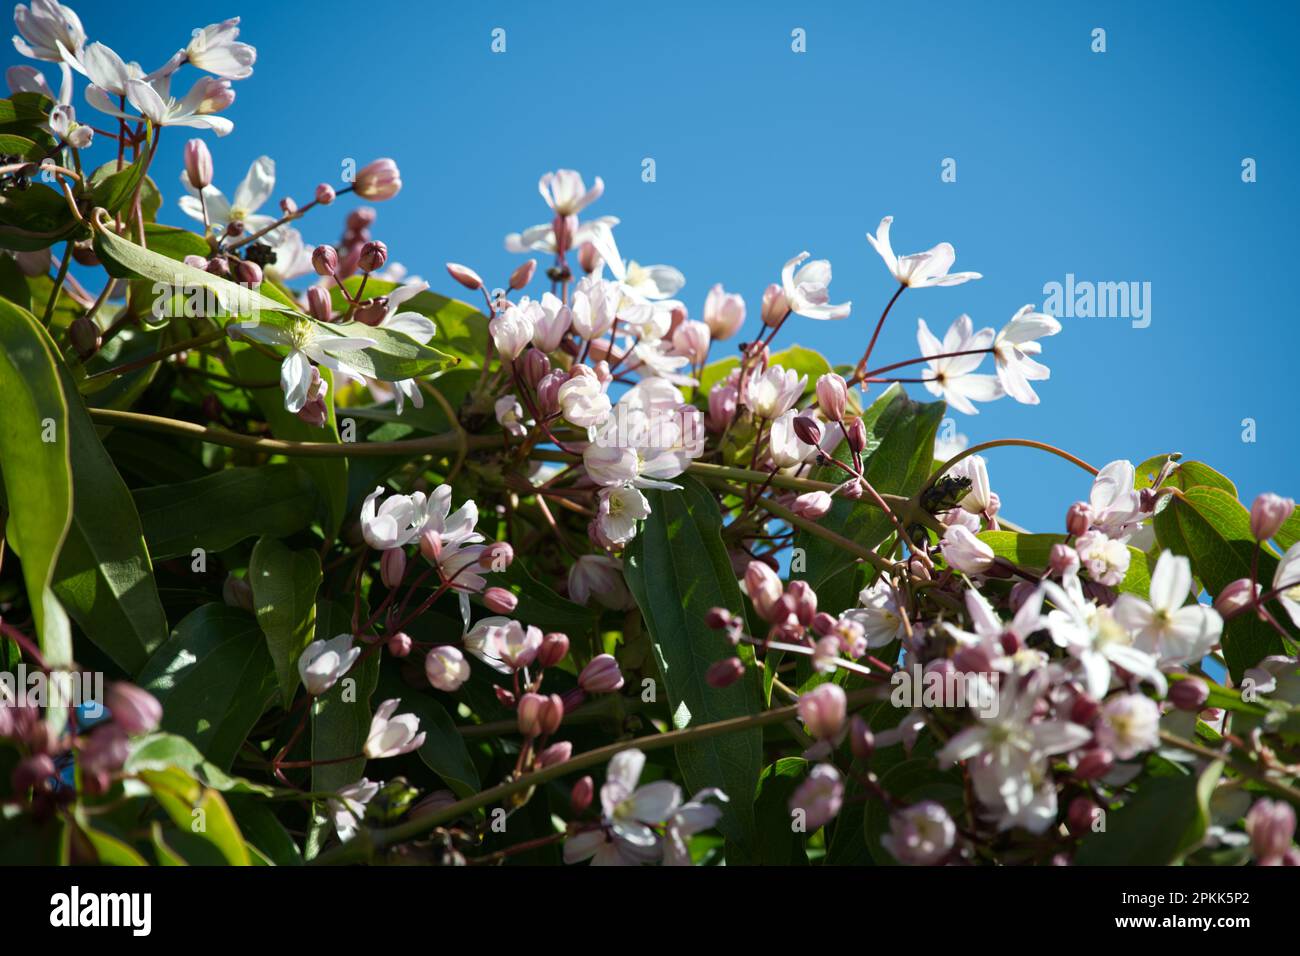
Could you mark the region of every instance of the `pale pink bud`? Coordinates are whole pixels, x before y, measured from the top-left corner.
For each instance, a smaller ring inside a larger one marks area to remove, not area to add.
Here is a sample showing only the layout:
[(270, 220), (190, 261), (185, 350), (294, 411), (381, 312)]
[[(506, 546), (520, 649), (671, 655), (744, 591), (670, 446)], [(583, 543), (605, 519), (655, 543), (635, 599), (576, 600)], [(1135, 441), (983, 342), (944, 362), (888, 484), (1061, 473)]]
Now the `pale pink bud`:
[(744, 577), (745, 590), (759, 615), (770, 622), (776, 604), (783, 594), (782, 583), (776, 573), (764, 562), (753, 560), (747, 565)]
[(455, 692), (470, 677), (470, 667), (463, 654), (458, 648), (447, 645), (441, 645), (431, 649), (425, 659), (425, 674), (432, 686), (445, 692)]
[(683, 321), (672, 334), (671, 341), (675, 354), (687, 357), (692, 365), (698, 365), (704, 362), (709, 352), (711, 336), (709, 326), (700, 321)]
[(765, 326), (774, 327), (780, 324), (790, 312), (790, 308), (781, 285), (772, 283), (764, 291), (762, 299), (761, 318)]
[(475, 291), (483, 288), (483, 282), (481, 278), (473, 269), (458, 263), (447, 262), (445, 267), (453, 279), (469, 290)]
[(604, 693), (617, 691), (624, 685), (624, 678), (614, 657), (608, 654), (602, 654), (595, 657), (581, 672), (578, 679), (579, 686), (588, 693)]
[(404, 550), (400, 548), (391, 548), (384, 551), (380, 561), (381, 579), (385, 587), (392, 589), (399, 586), (405, 575), (407, 559)]
[(431, 563), (436, 564), (441, 557), (442, 551), (442, 538), (437, 532), (431, 529), (427, 529), (421, 533), (418, 539), (418, 546), (422, 556)]
[(1214, 602), (1214, 607), (1226, 620), (1252, 605), (1259, 592), (1258, 586), (1253, 586), (1249, 578), (1239, 578), (1226, 585), (1216, 598)]
[(543, 769), (547, 767), (566, 762), (572, 757), (573, 743), (566, 741), (561, 741), (548, 746), (537, 755), (537, 769)]
[(1245, 826), (1251, 840), (1252, 851), (1256, 861), (1262, 865), (1277, 865), (1290, 850), (1296, 827), (1296, 814), (1290, 804), (1280, 800), (1261, 799), (1254, 804), (1246, 815)]
[(1291, 516), (1295, 509), (1295, 503), (1293, 499), (1281, 497), (1272, 493), (1261, 493), (1253, 502), (1250, 514), (1250, 525), (1252, 533), (1256, 540), (1263, 541), (1273, 538), (1282, 526)]
[(383, 201), (391, 198), (399, 192), (402, 186), (399, 169), (394, 161), (388, 158), (383, 158), (370, 162), (357, 173), (354, 187), (356, 194), (364, 199), (375, 201)]
[(846, 436), (849, 447), (852, 451), (860, 453), (865, 449), (867, 442), (867, 433), (865, 425), (861, 418), (853, 418), (846, 428)]
[(595, 791), (592, 776), (584, 776), (574, 783), (570, 796), (570, 809), (575, 816), (580, 815), (592, 804)]
[(1178, 709), (1186, 711), (1197, 712), (1202, 709), (1210, 694), (1210, 689), (1206, 681), (1197, 676), (1190, 676), (1183, 679), (1171, 682), (1168, 693), (1168, 699)]
[(603, 261), (591, 243), (584, 243), (578, 251), (578, 259), (580, 267), (585, 273), (589, 274), (595, 272), (600, 266)]
[(540, 381), (551, 371), (551, 364), (547, 354), (540, 349), (531, 349), (524, 354), (521, 365), (521, 376), (526, 384), (536, 390)]
[(720, 689), (729, 686), (741, 678), (745, 671), (743, 663), (738, 657), (729, 657), (717, 661), (710, 665), (706, 672), (706, 682), (711, 688)]
[(213, 162), (208, 148), (203, 140), (195, 138), (187, 141), (183, 151), (184, 166), (189, 184), (196, 190), (201, 190), (210, 185), (213, 178)]
[(337, 250), (329, 245), (319, 245), (312, 251), (312, 265), (316, 274), (323, 276), (331, 276), (338, 270), (338, 257)]
[(21, 760), (13, 771), (11, 778), (12, 792), (23, 798), (29, 789), (42, 789), (45, 782), (57, 776), (57, 769), (51, 756), (43, 752)]
[(536, 389), (540, 414), (547, 416), (552, 415), (560, 410), (559, 393), (561, 388), (568, 380), (568, 374), (562, 369), (554, 369), (543, 377), (538, 383)]
[(327, 291), (319, 286), (310, 286), (306, 293), (308, 313), (319, 322), (329, 322), (332, 318), (332, 307), (330, 297)]
[(981, 574), (989, 570), (994, 564), (995, 555), (989, 545), (979, 539), (962, 525), (954, 525), (949, 527), (940, 543), (940, 548), (944, 558), (953, 569), (969, 574)]
[(839, 734), (845, 723), (847, 703), (845, 693), (839, 685), (827, 682), (819, 685), (812, 690), (800, 696), (797, 707), (799, 715), (809, 735), (819, 740), (831, 740)]
[(246, 260), (236, 260), (235, 270), (237, 281), (251, 288), (255, 288), (261, 285), (263, 280), (263, 273), (261, 268), (257, 263)]
[(539, 667), (546, 668), (556, 666), (567, 656), (570, 648), (569, 638), (565, 634), (558, 632), (552, 632), (545, 635), (537, 656), (536, 661)]
[(841, 376), (834, 372), (821, 375), (816, 383), (816, 393), (819, 406), (828, 420), (837, 422), (843, 419), (847, 405), (848, 390), (846, 380)]
[(323, 183), (317, 186), (315, 190), (315, 201), (321, 205), (327, 205), (332, 204), (336, 197), (336, 193), (331, 185)]
[(852, 752), (857, 759), (864, 761), (870, 758), (874, 750), (874, 735), (865, 720), (859, 715), (855, 715), (852, 719), (850, 724), (849, 739)]
[(290, 197), (284, 197), (279, 202), (280, 209), (283, 215), (288, 216), (294, 215), (298, 210), (297, 203)]
[(735, 386), (722, 382), (714, 385), (710, 390), (708, 397), (708, 409), (706, 417), (706, 426), (710, 432), (721, 433), (734, 418), (737, 406), (737, 390)]
[(1099, 779), (1109, 773), (1114, 764), (1114, 756), (1111, 751), (1105, 748), (1093, 748), (1082, 753), (1075, 769), (1075, 775), (1083, 780), (1092, 780)]
[(1079, 557), (1075, 549), (1063, 543), (1059, 542), (1052, 545), (1049, 552), (1049, 567), (1055, 575), (1063, 576), (1079, 569), (1080, 563)]
[(721, 341), (731, 337), (737, 333), (743, 324), (746, 312), (744, 300), (740, 294), (726, 292), (721, 284), (715, 284), (707, 295), (704, 307), (703, 319), (710, 332), (712, 339)]
[(396, 658), (405, 658), (410, 654), (413, 646), (413, 642), (409, 635), (404, 632), (398, 632), (389, 636), (386, 642), (387, 649), (392, 656)]
[(141, 688), (127, 682), (114, 682), (108, 686), (105, 701), (113, 720), (129, 734), (137, 735), (151, 732), (157, 728), (162, 716), (162, 707), (154, 696)]
[(510, 591), (500, 587), (490, 587), (483, 592), (483, 599), (485, 606), (496, 614), (507, 615), (512, 614), (518, 604), (518, 598)]
[(537, 265), (537, 259), (529, 259), (514, 270), (511, 275), (508, 283), (510, 288), (517, 291), (523, 289), (532, 281)]
[(545, 697), (539, 716), (539, 721), (542, 735), (552, 735), (561, 725), (565, 712), (565, 707), (562, 698), (555, 693)]
[(786, 595), (795, 603), (795, 614), (799, 622), (806, 626), (810, 625), (817, 612), (817, 593), (805, 580), (797, 580), (791, 581), (786, 590)]
[(191, 254), (185, 256), (182, 261), (189, 266), (204, 271), (208, 269), (209, 261), (206, 257)]
[(1087, 533), (1091, 525), (1092, 509), (1088, 503), (1080, 501), (1074, 503), (1068, 508), (1066, 518), (1066, 528), (1071, 535), (1078, 537)]
[(524, 737), (531, 738), (539, 736), (542, 731), (542, 711), (548, 699), (539, 694), (530, 692), (524, 694), (519, 698), (516, 710), (518, 730)]
[(513, 547), (507, 542), (493, 542), (485, 547), (479, 558), (479, 567), (499, 573), (505, 571), (512, 563), (514, 559)]
[(387, 260), (388, 255), (385, 243), (377, 240), (370, 240), (363, 245), (358, 260), (358, 268), (363, 272), (369, 273), (382, 269)]
[(824, 491), (814, 491), (799, 495), (792, 504), (791, 511), (800, 516), (812, 520), (819, 519), (827, 514), (831, 508), (833, 501), (831, 495)]

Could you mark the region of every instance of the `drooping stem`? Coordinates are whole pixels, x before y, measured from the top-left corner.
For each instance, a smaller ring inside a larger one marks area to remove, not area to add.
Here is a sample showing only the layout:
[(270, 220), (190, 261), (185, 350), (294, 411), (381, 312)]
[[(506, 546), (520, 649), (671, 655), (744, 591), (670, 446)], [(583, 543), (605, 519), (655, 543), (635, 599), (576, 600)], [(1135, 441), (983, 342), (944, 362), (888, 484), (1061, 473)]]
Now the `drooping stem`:
[(866, 350), (855, 368), (854, 374), (848, 383), (851, 386), (862, 380), (866, 367), (890, 310), (907, 286), (901, 283), (890, 299), (883, 311), (874, 330)]

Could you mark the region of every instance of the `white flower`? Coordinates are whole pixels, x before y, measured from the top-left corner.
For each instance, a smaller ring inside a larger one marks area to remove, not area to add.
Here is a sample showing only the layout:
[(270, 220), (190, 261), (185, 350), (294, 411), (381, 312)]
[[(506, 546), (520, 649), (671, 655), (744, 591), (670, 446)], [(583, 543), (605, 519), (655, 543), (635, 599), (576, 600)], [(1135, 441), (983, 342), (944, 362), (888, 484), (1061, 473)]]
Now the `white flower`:
[(578, 365), (569, 379), (560, 386), (557, 395), (563, 417), (575, 426), (589, 428), (597, 426), (605, 422), (609, 417), (612, 405), (606, 392), (606, 386), (586, 365)]
[(1111, 537), (1120, 537), (1131, 532), (1140, 520), (1141, 512), (1141, 496), (1135, 489), (1135, 470), (1133, 465), (1125, 460), (1117, 460), (1109, 463), (1099, 471), (1090, 490), (1089, 501), (1091, 509), (1091, 527), (1099, 529)]
[(1098, 743), (1110, 750), (1121, 760), (1131, 759), (1140, 753), (1157, 747), (1159, 743), (1159, 708), (1155, 702), (1145, 696), (1137, 694), (1124, 694), (1110, 699), (1102, 707), (1102, 718), (1097, 730)]
[(490, 616), (479, 619), (461, 638), (466, 651), (500, 673), (511, 673), (511, 669), (497, 657), (498, 638), (502, 632), (515, 622), (508, 618), (500, 616)]
[[(980, 351), (990, 349), (994, 334), (990, 327), (975, 333), (969, 316), (961, 315), (950, 327), (941, 343), (930, 331), (924, 320), (918, 319), (917, 339), (922, 356), (928, 360), (929, 368), (924, 376), (926, 389), (958, 410), (968, 414), (978, 414), (973, 401), (987, 402), (1001, 397), (1003, 392), (996, 375), (973, 374), (984, 358)], [(958, 352), (975, 354), (951, 355)]]
[(597, 522), (601, 532), (613, 545), (624, 545), (636, 535), (636, 521), (646, 519), (650, 514), (649, 502), (639, 490), (630, 486), (602, 488), (598, 494)]
[(592, 274), (580, 280), (575, 288), (572, 303), (572, 329), (582, 337), (589, 340), (599, 338), (607, 333), (616, 319), (621, 295), (618, 284), (604, 280)]
[(970, 482), (969, 489), (960, 502), (960, 507), (971, 514), (980, 515), (988, 510), (992, 501), (992, 496), (985, 459), (978, 455), (971, 455), (961, 460), (947, 472), (947, 476), (957, 478), (968, 478)]
[(1300, 542), (1295, 542), (1286, 551), (1276, 569), (1272, 583), (1274, 589), (1281, 589), (1277, 599), (1281, 603), (1295, 625), (1300, 628)]
[(1017, 401), (1026, 404), (1038, 404), (1039, 398), (1028, 382), (1049, 379), (1050, 369), (1030, 357), (1041, 353), (1040, 338), (1057, 334), (1061, 329), (1061, 324), (1052, 316), (1036, 312), (1032, 305), (1024, 305), (996, 335), (993, 346), (997, 376), (1005, 392)]
[(804, 392), (808, 380), (806, 375), (800, 376), (796, 370), (788, 370), (779, 365), (774, 365), (761, 372), (756, 370), (750, 375), (746, 390), (747, 404), (757, 417), (771, 420), (777, 418), (791, 408)]
[(904, 635), (903, 619), (894, 589), (883, 576), (861, 591), (858, 598), (860, 607), (845, 611), (843, 616), (859, 624), (863, 628), (868, 648), (881, 648)]
[(363, 752), (367, 758), (376, 759), (398, 756), (418, 749), (425, 742), (426, 734), (419, 731), (419, 718), (412, 714), (394, 715), (400, 702), (399, 698), (385, 700), (374, 713)]
[(851, 310), (851, 301), (832, 306), (829, 301), (829, 285), (833, 277), (829, 260), (813, 260), (795, 271), (798, 266), (810, 257), (810, 253), (804, 251), (787, 262), (782, 269), (782, 289), (790, 311), (814, 320), (836, 320), (848, 317)]
[(30, 7), (20, 3), (14, 9), (14, 20), (19, 34), (13, 37), (14, 48), (23, 56), (57, 63), (80, 55), (85, 39), (85, 32), (77, 14), (71, 8), (52, 0), (31, 0)]
[[(532, 226), (519, 233), (509, 233), (505, 239), (505, 247), (507, 251), (518, 253), (540, 252), (554, 255), (557, 251), (556, 237), (553, 223), (549, 222)], [(619, 224), (620, 219), (610, 216), (605, 216), (582, 223), (573, 232), (570, 243), (570, 248), (577, 248), (589, 242), (598, 228), (611, 228)]]
[(561, 216), (575, 215), (580, 212), (603, 194), (604, 186), (603, 180), (599, 176), (595, 178), (592, 188), (588, 191), (580, 173), (570, 169), (562, 169), (546, 173), (539, 179), (538, 187), (540, 194), (553, 211)]
[[(156, 127), (179, 126), (211, 129), (219, 136), (226, 136), (235, 125), (228, 118), (214, 115), (234, 102), (234, 93), (228, 80), (205, 76), (197, 80), (186, 95), (178, 100), (170, 94), (171, 74), (147, 79), (130, 78), (125, 83), (128, 102)], [(139, 119), (123, 111), (111, 101), (107, 92), (95, 84), (86, 89), (86, 98), (96, 109), (108, 115), (132, 121)]]
[(634, 604), (623, 577), (622, 563), (617, 559), (607, 555), (588, 554), (580, 556), (571, 568), (567, 579), (568, 595), (573, 602), (586, 606), (593, 597), (600, 605), (613, 610), (625, 610)]
[(256, 59), (256, 50), (251, 45), (237, 41), (240, 19), (235, 17), (216, 24), (212, 24), (195, 32), (192, 39), (181, 55), (183, 59), (199, 69), (224, 78), (233, 80), (246, 78), (253, 73), (252, 67)]
[(990, 546), (975, 536), (972, 532), (962, 525), (953, 525), (948, 528), (940, 542), (941, 553), (951, 567), (968, 574), (980, 574), (989, 569), (994, 562), (995, 555)]
[(573, 316), (571, 310), (557, 297), (549, 292), (545, 292), (534, 315), (534, 325), (533, 344), (542, 351), (549, 353), (558, 348), (571, 327)]
[(531, 342), (534, 334), (534, 325), (526, 311), (512, 304), (502, 313), (493, 318), (489, 323), (489, 331), (495, 345), (503, 360), (513, 362)]
[(567, 838), (564, 850), (565, 861), (570, 864), (591, 857), (596, 865), (648, 862), (660, 857), (660, 835), (654, 828), (663, 824), (682, 806), (681, 788), (669, 781), (662, 780), (637, 787), (645, 762), (645, 755), (637, 749), (627, 749), (611, 758), (600, 794), (602, 810), (601, 829), (583, 832)]
[(494, 404), (494, 413), (497, 421), (507, 433), (514, 437), (521, 438), (527, 434), (526, 419), (524, 409), (515, 395), (511, 393), (499, 397)]
[(1167, 682), (1152, 655), (1135, 646), (1131, 635), (1109, 609), (1085, 600), (1079, 580), (1075, 575), (1065, 576), (1061, 585), (1044, 580), (1039, 587), (1056, 608), (1047, 615), (1048, 630), (1057, 646), (1065, 647), (1078, 660), (1083, 672), (1085, 691), (1098, 700), (1105, 696), (1110, 687), (1114, 667), (1121, 668), (1139, 679), (1149, 681), (1162, 697), (1166, 692)]
[(352, 634), (345, 633), (328, 640), (317, 640), (310, 643), (299, 656), (298, 667), (301, 680), (310, 695), (318, 696), (331, 688), (343, 674), (349, 670), (360, 654), (360, 648), (354, 647)]
[(470, 678), (470, 666), (458, 648), (448, 645), (440, 645), (431, 649), (425, 659), (425, 670), (426, 676), (432, 686), (445, 692), (455, 692)]
[(955, 251), (952, 245), (946, 242), (941, 243), (926, 252), (898, 257), (893, 252), (889, 235), (893, 217), (887, 216), (881, 220), (875, 235), (867, 234), (867, 239), (880, 255), (892, 274), (902, 285), (914, 288), (934, 286), (952, 286), (983, 277), (978, 272), (948, 273), (955, 260)]
[(1160, 555), (1150, 581), (1150, 603), (1130, 593), (1120, 594), (1112, 609), (1115, 618), (1135, 636), (1135, 646), (1149, 653), (1156, 654), (1163, 664), (1178, 665), (1200, 660), (1218, 643), (1223, 627), (1222, 618), (1214, 608), (1195, 603), (1184, 607), (1192, 585), (1192, 573), (1189, 559), (1167, 550)]
[[(183, 212), (195, 220), (204, 221), (204, 210), (206, 206), (207, 220), (219, 234), (224, 232), (229, 223), (242, 222), (247, 233), (256, 233), (278, 221), (274, 217), (256, 213), (272, 194), (276, 182), (275, 161), (264, 154), (253, 161), (246, 175), (236, 189), (232, 200), (228, 200), (224, 194), (214, 186), (203, 187), (201, 200), (198, 191), (189, 182), (188, 176), (182, 171), (181, 180), (189, 195), (183, 196), (178, 201)], [(272, 233), (266, 237), (270, 242), (277, 237)]]
[(806, 443), (795, 432), (793, 422), (799, 413), (795, 409), (790, 409), (774, 419), (770, 427), (768, 437), (769, 453), (778, 468), (790, 468), (803, 463), (819, 451), (818, 446)]
[(690, 801), (679, 807), (666, 821), (663, 848), (663, 865), (682, 866), (692, 865), (687, 841), (689, 837), (715, 826), (724, 811), (720, 806), (705, 803), (706, 798), (728, 803), (729, 797), (718, 788), (705, 788), (693, 796)]
[(421, 491), (408, 495), (393, 494), (377, 507), (376, 502), (387, 490), (381, 485), (364, 499), (360, 514), (363, 538), (370, 547), (381, 551), (404, 546), (414, 540), (423, 530), (426, 519), (426, 497)]
[[(685, 285), (685, 278), (679, 270), (667, 265), (655, 265), (643, 266), (632, 259), (626, 262), (622, 259), (610, 228), (597, 224), (592, 231), (590, 242), (612, 274), (624, 296), (630, 299), (632, 303), (643, 303), (647, 300), (661, 300), (670, 298)], [(633, 317), (632, 321), (635, 325), (637, 320)]]
[(925, 800), (893, 813), (890, 818), (891, 832), (881, 837), (882, 844), (901, 864), (927, 866), (943, 862), (955, 844), (956, 826), (943, 806), (932, 800)]
[(1123, 581), (1131, 561), (1131, 554), (1125, 540), (1109, 538), (1101, 530), (1090, 530), (1076, 539), (1075, 550), (1082, 567), (1092, 579), (1106, 586), (1116, 586)]
[[(1037, 589), (1023, 602), (1011, 621), (1003, 622), (987, 599), (977, 589), (971, 588), (965, 591), (965, 603), (972, 621), (973, 633), (946, 624), (946, 631), (963, 646), (982, 648), (994, 669), (1003, 672), (1018, 672), (1041, 663), (1042, 653), (1026, 648), (1025, 643), (1030, 636), (1042, 628), (1045, 622), (1041, 612), (1043, 592)], [(1013, 655), (1008, 655), (1002, 643), (1004, 635), (1014, 637), (1019, 650)]]
[(327, 799), (327, 807), (340, 841), (346, 842), (354, 837), (365, 814), (365, 807), (377, 794), (380, 788), (379, 784), (363, 778), (355, 783), (340, 789), (335, 797)]

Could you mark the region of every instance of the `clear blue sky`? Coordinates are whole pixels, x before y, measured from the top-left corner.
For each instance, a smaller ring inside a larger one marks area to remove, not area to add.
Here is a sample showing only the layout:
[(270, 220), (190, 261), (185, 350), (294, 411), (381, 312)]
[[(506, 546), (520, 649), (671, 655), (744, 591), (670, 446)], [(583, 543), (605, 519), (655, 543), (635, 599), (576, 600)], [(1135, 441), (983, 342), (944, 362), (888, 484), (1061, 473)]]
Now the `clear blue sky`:
[[(380, 206), (376, 232), (396, 258), (449, 294), (443, 261), (465, 261), (497, 284), (520, 259), (503, 251), (502, 236), (547, 218), (535, 182), (543, 171), (566, 166), (606, 179), (606, 195), (591, 212), (622, 217), (617, 234), (625, 256), (678, 266), (689, 280), (681, 295), (696, 317), (712, 282), (745, 293), (755, 328), (760, 290), (802, 248), (833, 261), (835, 301), (852, 298), (855, 315), (840, 324), (793, 320), (781, 339), (819, 348), (841, 363), (856, 360), (892, 283), (864, 236), (885, 213), (895, 215), (895, 248), (910, 253), (947, 239), (957, 247), (957, 267), (985, 273), (979, 283), (905, 293), (876, 352), (882, 359), (913, 357), (917, 317), (942, 330), (963, 310), (979, 325), (999, 326), (1024, 302), (1042, 303), (1044, 283), (1066, 279), (1150, 282), (1152, 324), (1137, 330), (1124, 318), (1071, 318), (1044, 351), (1053, 373), (1036, 408), (1001, 400), (976, 417), (954, 416), (971, 441), (1018, 435), (1056, 442), (1096, 464), (1173, 450), (1208, 461), (1235, 479), (1247, 501), (1259, 490), (1297, 493), (1293, 380), (1296, 341), (1291, 240), (1300, 211), (1295, 4), (1282, 3), (744, 3), (729, 13), (700, 2), (609, 3), (600, 5), (277, 2), (201, 4), (136, 0), (126, 15), (118, 4), (74, 2), (90, 34), (151, 69), (187, 40), (190, 29), (236, 13), (260, 55), (253, 78), (237, 84), (233, 135), (211, 142), (219, 185), (229, 193), (257, 154), (277, 160), (281, 194), (307, 199), (316, 181), (336, 179), (343, 158), (395, 157), (406, 185), (397, 200)], [(1087, 491), (1087, 477), (1054, 458), (1016, 450), (993, 453), (989, 469), (1008, 516), (1041, 530), (1058, 530), (1066, 505)], [(170, 221), (185, 222), (174, 206), (182, 131), (168, 131), (159, 156)], [(347, 202), (305, 221), (308, 242), (334, 241)], [(1244, 157), (1258, 160), (1258, 183), (1241, 182)], [(491, 53), (491, 30), (506, 29), (507, 53)], [(940, 182), (941, 161), (957, 160), (957, 183)], [(794, 28), (807, 30), (807, 53), (790, 51)], [(1095, 27), (1106, 29), (1107, 53), (1090, 51)], [(1257, 442), (1242, 442), (1242, 418), (1256, 420)], [(657, 182), (640, 180), (645, 157), (656, 160)]]

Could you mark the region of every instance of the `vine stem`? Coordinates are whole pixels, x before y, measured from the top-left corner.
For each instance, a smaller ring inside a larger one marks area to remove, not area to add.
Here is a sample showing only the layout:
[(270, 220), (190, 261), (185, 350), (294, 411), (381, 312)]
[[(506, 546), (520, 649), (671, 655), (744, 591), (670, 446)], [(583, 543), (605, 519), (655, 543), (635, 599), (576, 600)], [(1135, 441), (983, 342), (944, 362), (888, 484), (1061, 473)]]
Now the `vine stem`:
[(1300, 803), (1300, 789), (1274, 779), (1254, 766), (1241, 764), (1231, 760), (1228, 754), (1199, 744), (1162, 730), (1159, 735), (1162, 742), (1168, 745), (1213, 761), (1222, 761), (1236, 771), (1285, 796), (1291, 801)]
[[(560, 763), (509, 780), (417, 819), (378, 831), (363, 830), (352, 840), (318, 857), (313, 863), (320, 865), (333, 865), (368, 861), (374, 851), (417, 837), (443, 824), (517, 793), (526, 791), (555, 779), (606, 763), (617, 753), (633, 748), (649, 751), (783, 722), (797, 716), (797, 704), (759, 713), (613, 743), (587, 752)], [(881, 697), (879, 689), (869, 688), (847, 693), (847, 705), (854, 709)]]
[(952, 457), (933, 472), (915, 496), (917, 501), (930, 489), (938, 478), (945, 474), (957, 463), (965, 458), (982, 451), (998, 447), (1013, 446), (1028, 447), (1049, 452), (1068, 461), (1095, 476), (1099, 473), (1098, 469), (1079, 458), (1057, 447), (1047, 443), (1028, 439), (1005, 438), (987, 441), (967, 448)]

